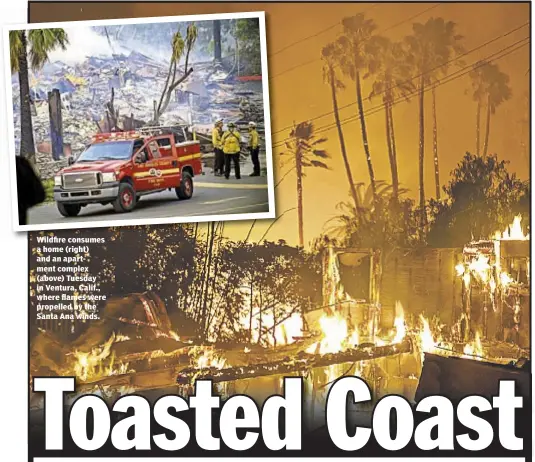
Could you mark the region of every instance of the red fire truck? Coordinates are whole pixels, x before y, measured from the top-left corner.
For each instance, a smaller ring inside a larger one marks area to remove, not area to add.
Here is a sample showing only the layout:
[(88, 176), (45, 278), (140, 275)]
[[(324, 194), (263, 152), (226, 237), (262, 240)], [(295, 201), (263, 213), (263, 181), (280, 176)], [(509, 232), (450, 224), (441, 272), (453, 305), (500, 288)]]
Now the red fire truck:
[(78, 215), (82, 207), (93, 203), (112, 204), (116, 212), (129, 212), (133, 210), (141, 196), (174, 188), (179, 199), (190, 199), (193, 194), (193, 177), (202, 173), (200, 143), (196, 141), (181, 141), (186, 138), (176, 130), (162, 127), (151, 127), (134, 131), (107, 133), (101, 133), (94, 136), (91, 145), (74, 160), (69, 159), (69, 166), (58, 172), (55, 177), (54, 196), (59, 212), (66, 217), (72, 217)]

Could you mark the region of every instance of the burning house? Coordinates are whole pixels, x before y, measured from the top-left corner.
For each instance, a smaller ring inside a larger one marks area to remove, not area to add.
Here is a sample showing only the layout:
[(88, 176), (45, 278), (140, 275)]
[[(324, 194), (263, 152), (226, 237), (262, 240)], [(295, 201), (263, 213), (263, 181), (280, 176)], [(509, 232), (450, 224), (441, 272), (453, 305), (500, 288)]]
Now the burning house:
[[(275, 312), (263, 308), (261, 295), (244, 286), (243, 328), (252, 335), (229, 343), (214, 342), (200, 334), (197, 322), (181, 311), (171, 313), (157, 293), (148, 292), (109, 299), (100, 309), (100, 319), (88, 325), (42, 321), (32, 342), (31, 375), (75, 375), (78, 379), (78, 393), (97, 393), (111, 400), (127, 391), (140, 393), (152, 400), (166, 393), (188, 394), (196, 378), (210, 378), (221, 393), (228, 396), (245, 392), (259, 402), (280, 391), (283, 376), (304, 377), (308, 411), (313, 417), (310, 423), (322, 421), (325, 398), (332, 382), (341, 376), (354, 375), (364, 378), (371, 387), (375, 401), (386, 394), (399, 394), (414, 402), (439, 390), (452, 396), (470, 389), (471, 385), (451, 388), (452, 381), (459, 384), (476, 376), (483, 380), (487, 389), (501, 377), (516, 376), (523, 384), (529, 377), (524, 368), (529, 352), (526, 347), (529, 282), (529, 237), (522, 233), (518, 217), (507, 231), (488, 240), (469, 243), (461, 250), (462, 259), (452, 270), (455, 278), (463, 283), (451, 286), (460, 290), (459, 304), (447, 324), (433, 316), (433, 310), (406, 310), (398, 300), (391, 306), (381, 304), (381, 288), (385, 284), (380, 253), (372, 249), (339, 249), (329, 246), (324, 251), (322, 259), (322, 305), (314, 309), (292, 310), (283, 319), (275, 319)], [(40, 410), (39, 397), (34, 404)]]
[(507, 230), (502, 233), (497, 233), (492, 239), (475, 241), (466, 245), (463, 250), (463, 261), (456, 266), (458, 277), (462, 279), (462, 309), (457, 327), (458, 336), (466, 341), (477, 333), (485, 339), (505, 340), (521, 347), (529, 347), (529, 331), (530, 257), (529, 236), (524, 234), (521, 224), (521, 217), (517, 216)]

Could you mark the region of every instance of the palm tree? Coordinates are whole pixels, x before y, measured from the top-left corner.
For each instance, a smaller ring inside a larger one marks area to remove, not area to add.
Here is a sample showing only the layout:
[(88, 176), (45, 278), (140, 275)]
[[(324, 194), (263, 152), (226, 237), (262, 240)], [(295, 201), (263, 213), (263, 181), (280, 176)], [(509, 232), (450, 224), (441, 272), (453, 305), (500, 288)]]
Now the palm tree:
[(490, 133), (490, 127), (491, 115), (495, 114), (497, 108), (504, 102), (510, 99), (513, 94), (509, 85), (509, 76), (500, 70), (497, 64), (490, 64), (487, 69), (487, 73), (486, 79), (488, 79), (487, 94), (487, 109), (486, 122), (485, 137), (483, 147), (483, 157), (487, 156), (488, 150), (488, 145)]
[(370, 99), (381, 95), (385, 109), (385, 120), (386, 136), (392, 179), (392, 197), (396, 202), (399, 194), (399, 181), (397, 165), (397, 152), (395, 138), (394, 123), (392, 107), (396, 99), (401, 98), (408, 100), (409, 95), (414, 91), (414, 85), (410, 77), (411, 66), (407, 63), (405, 50), (402, 43), (393, 43), (390, 39), (375, 35), (370, 41), (370, 58), (368, 62), (368, 73), (364, 77), (373, 76), (372, 90), (369, 96)]
[(374, 199), (377, 199), (375, 176), (371, 157), (363, 105), (363, 101), (361, 83), (361, 72), (365, 70), (367, 65), (368, 43), (377, 26), (372, 19), (366, 19), (364, 14), (360, 13), (356, 15), (342, 19), (342, 24), (345, 35), (339, 38), (338, 42), (342, 51), (339, 56), (342, 71), (354, 81), (356, 86), (356, 94), (357, 104), (364, 150)]
[(331, 43), (322, 48), (322, 57), (324, 64), (323, 70), (324, 74), (324, 80), (330, 85), (334, 116), (338, 132), (339, 141), (347, 177), (349, 184), (351, 194), (356, 210), (359, 210), (359, 203), (355, 185), (352, 174), (347, 154), (344, 136), (340, 120), (338, 103), (337, 98), (337, 90), (343, 89), (344, 87), (343, 83), (338, 79), (335, 70), (336, 62), (335, 60), (339, 51), (339, 49), (336, 43)]
[[(172, 52), (167, 77), (158, 104), (154, 100), (154, 109), (153, 122), (157, 125), (162, 115), (169, 105), (173, 94), (178, 86), (187, 79), (194, 69), (189, 66), (189, 58), (198, 36), (198, 29), (194, 22), (187, 26), (185, 40), (178, 30), (173, 36), (171, 44), (172, 48)], [(177, 75), (178, 65), (183, 56), (184, 58), (184, 68), (181, 74)]]
[[(393, 190), (392, 186), (379, 179), (376, 184), (378, 201), (374, 199), (370, 185), (366, 189), (362, 183), (357, 184), (357, 189), (361, 206), (360, 210), (356, 210), (350, 202), (344, 201), (337, 204), (336, 209), (341, 213), (326, 222), (331, 225), (326, 229), (327, 235), (342, 242), (346, 245), (368, 247), (379, 247), (389, 240), (398, 240), (402, 237), (406, 239), (410, 227), (404, 213), (399, 207), (392, 209), (388, 205), (391, 201)], [(398, 193), (401, 197), (407, 190), (400, 187)], [(360, 223), (357, 219), (357, 215), (361, 217)]]
[(65, 29), (57, 28), (43, 29), (13, 31), (9, 31), (11, 73), (18, 72), (19, 82), (21, 121), (21, 133), (20, 154), (33, 162), (35, 151), (31, 113), (29, 78), (29, 67), (34, 71), (41, 69), (48, 59), (49, 53), (59, 47), (65, 51), (68, 39)]
[(481, 145), (480, 141), (481, 137), (481, 110), (485, 103), (488, 83), (488, 67), (491, 65), (486, 61), (480, 61), (474, 64), (473, 69), (470, 73), (470, 77), (472, 82), (472, 91), (473, 89), (472, 98), (477, 103), (476, 118), (476, 155), (480, 156), (480, 151)]
[(286, 156), (286, 161), (293, 163), (296, 170), (297, 182), (297, 197), (299, 244), (302, 248), (304, 244), (303, 215), (303, 193), (302, 180), (305, 175), (304, 168), (313, 167), (325, 169), (329, 169), (328, 165), (322, 161), (331, 157), (324, 149), (319, 149), (321, 145), (328, 140), (324, 137), (317, 138), (314, 132), (314, 126), (312, 122), (306, 121), (293, 126), (286, 144), (287, 151), (283, 152), (280, 156)]
[[(409, 61), (416, 69), (419, 79), (418, 85), (419, 105), (419, 202), (422, 222), (424, 226), (427, 222), (425, 206), (424, 167), (425, 140), (424, 135), (424, 94), (428, 86), (436, 83), (438, 76), (447, 72), (448, 65), (453, 55), (461, 51), (459, 43), (463, 36), (456, 34), (456, 24), (451, 21), (446, 21), (442, 18), (430, 18), (425, 24), (417, 23), (413, 24), (413, 34), (405, 38), (409, 52)], [(434, 128), (434, 147), (435, 181), (438, 192), (440, 195), (438, 144), (436, 140), (437, 131), (435, 123)], [(433, 103), (436, 109), (435, 99)]]

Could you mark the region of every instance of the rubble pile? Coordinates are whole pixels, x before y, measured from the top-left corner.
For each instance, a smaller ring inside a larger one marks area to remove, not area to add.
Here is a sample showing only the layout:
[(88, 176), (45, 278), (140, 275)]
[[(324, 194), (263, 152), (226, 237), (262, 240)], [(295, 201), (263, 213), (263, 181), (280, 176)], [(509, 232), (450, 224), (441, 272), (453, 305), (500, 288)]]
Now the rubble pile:
[(35, 160), (38, 173), (41, 179), (45, 180), (53, 178), (57, 172), (68, 165), (67, 158), (63, 158), (55, 161), (50, 153), (51, 152), (45, 153), (37, 151)]
[[(167, 77), (168, 63), (158, 61), (133, 50), (127, 55), (123, 54), (101, 57), (90, 56), (80, 63), (72, 66), (59, 61), (47, 64), (36, 74), (30, 76), (35, 145), (50, 141), (50, 126), (47, 95), (54, 88), (60, 89), (62, 105), (63, 140), (71, 146), (72, 154), (76, 155), (82, 151), (96, 132), (109, 130), (105, 106), (111, 100), (111, 89), (114, 88), (114, 108), (119, 111), (119, 126), (125, 126), (125, 118), (134, 117), (136, 126), (151, 123), (154, 115), (154, 101), (158, 102)], [(207, 140), (214, 121), (221, 118), (227, 123), (233, 121), (246, 133), (246, 125), (250, 120), (257, 122), (260, 135), (264, 133), (262, 80), (244, 81), (229, 76), (228, 72), (210, 62), (192, 63), (193, 72), (189, 78), (179, 86), (167, 109), (160, 118), (159, 124), (166, 126), (178, 124), (186, 125)], [(20, 137), (19, 95), (18, 79), (13, 78), (13, 100), (16, 146)], [(50, 157), (37, 155), (38, 169), (47, 173), (53, 168)]]

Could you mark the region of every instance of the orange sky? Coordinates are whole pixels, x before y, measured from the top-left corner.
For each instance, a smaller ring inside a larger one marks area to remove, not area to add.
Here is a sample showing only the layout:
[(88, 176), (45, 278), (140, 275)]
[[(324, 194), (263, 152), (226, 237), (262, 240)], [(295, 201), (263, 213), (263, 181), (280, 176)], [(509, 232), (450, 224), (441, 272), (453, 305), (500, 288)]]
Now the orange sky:
[[(30, 3), (30, 18), (32, 22), (153, 16), (244, 11), (266, 11), (270, 95), (273, 144), (282, 141), (288, 132), (275, 133), (290, 125), (332, 111), (329, 87), (323, 81), (320, 53), (322, 47), (341, 33), (340, 19), (363, 11), (377, 22), (379, 32), (396, 41), (411, 33), (412, 22), (424, 22), (431, 17), (442, 17), (456, 22), (466, 50), (477, 47), (529, 21), (529, 3), (513, 3), (377, 3), (310, 4), (294, 3), (193, 3), (189, 4), (97, 3), (93, 4), (73, 3)], [(511, 162), (510, 169), (526, 180), (529, 174), (529, 153), (521, 145), (530, 143), (527, 99), (529, 90), (529, 45), (517, 51), (496, 61), (501, 70), (509, 74), (513, 97), (499, 108), (491, 123), (489, 151)], [(466, 152), (475, 150), (475, 103), (471, 101), (470, 78), (465, 76), (437, 88), (437, 115), (441, 181), (448, 182), (450, 172)], [(324, 133), (329, 139), (325, 146), (332, 156), (330, 162), (331, 170), (308, 171), (304, 183), (305, 242), (309, 242), (324, 230), (325, 222), (336, 215), (336, 203), (348, 199), (348, 186), (336, 131), (332, 129)], [(418, 191), (418, 117), (416, 97), (411, 102), (398, 104), (394, 108), (399, 177), (403, 187), (408, 188), (410, 197), (416, 198)], [(384, 111), (378, 111), (367, 119), (369, 139), (376, 177), (390, 182), (390, 170), (385, 140)], [(366, 183), (368, 179), (358, 120), (343, 125), (354, 179)], [(492, 55), (529, 35), (529, 25), (464, 57), (465, 66)], [(426, 197), (432, 197), (435, 191), (432, 155), (431, 94), (426, 92)], [(266, 238), (287, 240), (291, 244), (297, 244), (297, 218), (294, 210), (278, 220)], [(276, 190), (276, 209), (278, 214), (296, 206), (295, 175), (291, 172)], [(248, 222), (228, 223), (225, 229), (229, 237), (240, 239), (246, 236), (251, 226)], [(346, 81), (347, 89), (339, 94), (340, 106), (355, 102), (355, 94), (352, 81)], [(280, 151), (274, 150), (275, 182), (286, 172), (287, 167), (279, 169)], [(251, 236), (252, 240), (260, 238), (271, 222), (258, 222)], [(330, 27), (327, 31), (278, 53), (284, 47)], [(356, 115), (356, 105), (341, 110), (341, 119)], [(315, 120), (317, 127), (332, 123), (334, 119), (332, 114)], [(365, 100), (364, 110), (377, 106), (381, 102)], [(364, 94), (369, 94), (371, 82), (366, 79), (363, 83)], [(405, 21), (421, 12), (417, 18)]]

